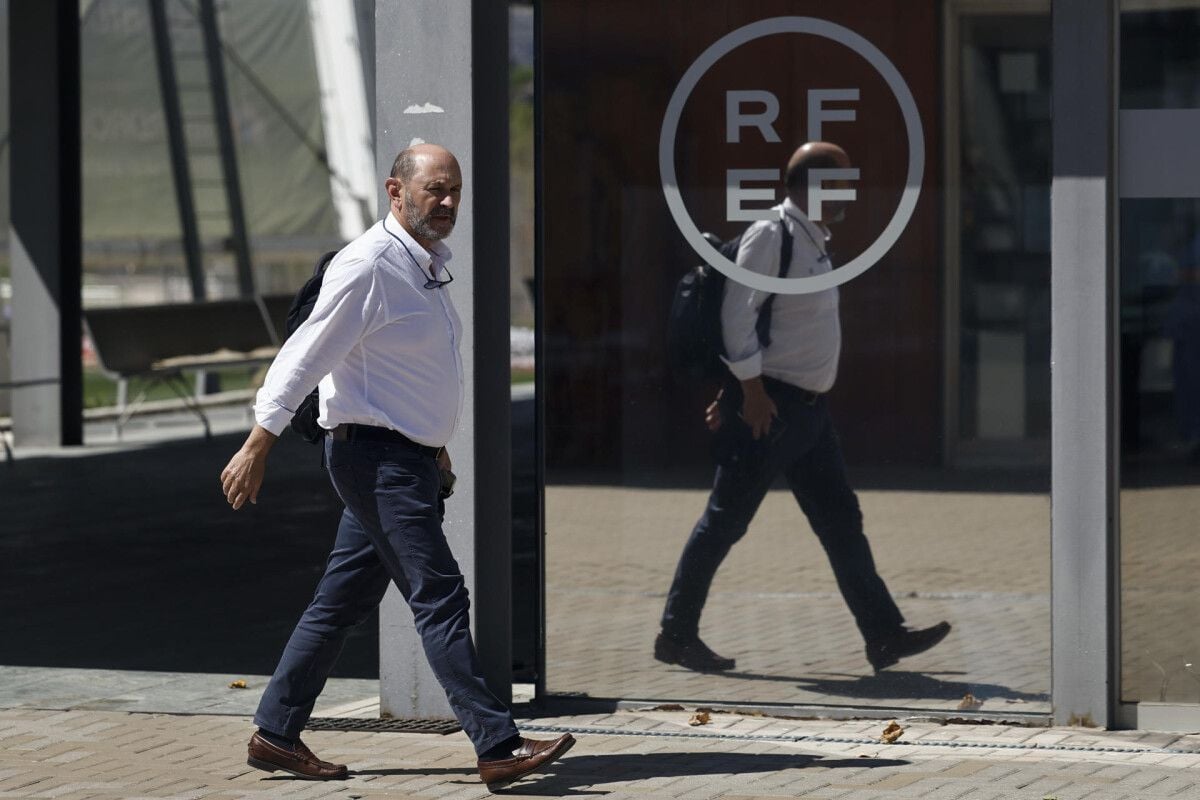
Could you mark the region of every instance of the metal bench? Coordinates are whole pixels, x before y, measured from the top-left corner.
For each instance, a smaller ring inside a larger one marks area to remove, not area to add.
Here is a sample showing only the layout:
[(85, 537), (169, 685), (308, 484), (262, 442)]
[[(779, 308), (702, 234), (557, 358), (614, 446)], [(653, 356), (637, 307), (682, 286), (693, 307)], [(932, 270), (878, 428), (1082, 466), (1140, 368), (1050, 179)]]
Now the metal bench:
[[(186, 372), (198, 373), (219, 368), (267, 364), (273, 359), (284, 336), (284, 322), (292, 295), (276, 295), (264, 297), (149, 306), (87, 309), (84, 313), (85, 322), (103, 371), (117, 380), (117, 436), (145, 398), (147, 391), (158, 382), (167, 385), (202, 422), (206, 437), (212, 436), (209, 421), (193, 391), (182, 375)], [(128, 403), (128, 380), (135, 377), (149, 379), (135, 400)]]

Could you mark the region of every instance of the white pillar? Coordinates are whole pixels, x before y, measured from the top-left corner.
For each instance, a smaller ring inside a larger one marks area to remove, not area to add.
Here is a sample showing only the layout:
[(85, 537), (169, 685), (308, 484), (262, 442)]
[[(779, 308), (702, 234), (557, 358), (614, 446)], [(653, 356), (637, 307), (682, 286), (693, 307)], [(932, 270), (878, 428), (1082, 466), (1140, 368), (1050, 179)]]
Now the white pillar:
[[(456, 154), (464, 174), (463, 202), (454, 233), (447, 242), (455, 254), (450, 268), (456, 280), (447, 287), (464, 322), (462, 352), (466, 381), (465, 405), (459, 429), (449, 446), (459, 478), (457, 492), (448, 504), (445, 531), (471, 592), (473, 631), (485, 675), (492, 690), (506, 702), (511, 696), (511, 570), (508, 207), (507, 4), (484, 1), (447, 3), (442, 0), (410, 0), (376, 4), (376, 183), (382, 199), (382, 181), (398, 152), (418, 139), (443, 145)], [(381, 606), (381, 712), (395, 717), (448, 717), (450, 713), (446, 699), (428, 667), (408, 609), (393, 586)]]
[(1118, 566), (1116, 536), (1117, 437), (1114, 249), (1116, 220), (1113, 170), (1117, 0), (1055, 0), (1052, 13), (1053, 45), (1052, 326), (1052, 704), (1057, 724), (1113, 725), (1120, 648), (1117, 644)]

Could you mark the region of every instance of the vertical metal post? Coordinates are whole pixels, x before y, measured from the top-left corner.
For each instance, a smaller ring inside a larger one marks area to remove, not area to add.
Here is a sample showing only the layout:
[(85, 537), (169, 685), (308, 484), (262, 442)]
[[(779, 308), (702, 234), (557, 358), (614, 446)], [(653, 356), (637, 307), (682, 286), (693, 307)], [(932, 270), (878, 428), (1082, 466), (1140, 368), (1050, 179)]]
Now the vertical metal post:
[(544, 326), (544, 216), (542, 212), (545, 195), (544, 186), (544, 143), (543, 6), (540, 2), (534, 4), (534, 205), (534, 272), (533, 295), (535, 330), (535, 415), (535, 479), (537, 503), (535, 526), (537, 541), (536, 553), (538, 582), (537, 590), (537, 623), (535, 653), (535, 700), (546, 696), (546, 606), (545, 597), (546, 573), (545, 487), (546, 483), (545, 456), (545, 427), (546, 365)]
[(1116, 370), (1115, 173), (1116, 0), (1055, 0), (1052, 11), (1053, 43), (1052, 328), (1052, 698), (1056, 723), (1107, 726), (1113, 725), (1117, 688), (1118, 567), (1116, 494), (1118, 461)]
[(10, 249), (14, 298), (12, 315), (12, 380), (21, 385), (13, 394), (14, 440), (39, 445), (77, 445), (82, 443), (82, 262), (79, 10), (78, 0), (45, 0), (9, 4), (9, 83), (11, 118), (10, 196), (20, 201), (10, 203)]
[(160, 88), (167, 130), (172, 171), (181, 228), (186, 267), (191, 285), (193, 300), (200, 301), (206, 299), (206, 288), (187, 151), (170, 34), (164, 0), (149, 0)]
[(214, 0), (200, 0), (199, 7), (211, 92), (214, 108), (214, 121), (216, 126), (231, 228), (231, 241), (237, 269), (240, 296), (249, 297), (255, 295), (255, 284), (252, 269), (236, 153), (217, 14)]
[(474, 465), (477, 483), (473, 525), (476, 568), (475, 589), (481, 607), (475, 612), (476, 640), (480, 651), (489, 654), (483, 662), (490, 688), (507, 702), (512, 698), (512, 602), (511, 479), (512, 457), (511, 420), (510, 285), (508, 13), (508, 3), (471, 2), (472, 55), (471, 84), (471, 147), (473, 195), (473, 301)]
[[(508, 301), (509, 281), (508, 215), (507, 4), (494, 2), (446, 3), (439, 0), (409, 0), (404, 3), (379, 3), (376, 8), (376, 162), (381, 186), (396, 154), (417, 139), (443, 145), (458, 155), (465, 185), (456, 228), (448, 243), (455, 253), (451, 268), (457, 280), (441, 291), (449, 291), (463, 323), (462, 360), (466, 379), (464, 405), (459, 428), (449, 446), (461, 487), (447, 505), (445, 531), (472, 594), (473, 629), (488, 686), (504, 701), (511, 698), (511, 460)], [(395, 716), (437, 717), (450, 715), (444, 693), (433, 679), (412, 624), (412, 616), (393, 587), (381, 607), (381, 710)]]

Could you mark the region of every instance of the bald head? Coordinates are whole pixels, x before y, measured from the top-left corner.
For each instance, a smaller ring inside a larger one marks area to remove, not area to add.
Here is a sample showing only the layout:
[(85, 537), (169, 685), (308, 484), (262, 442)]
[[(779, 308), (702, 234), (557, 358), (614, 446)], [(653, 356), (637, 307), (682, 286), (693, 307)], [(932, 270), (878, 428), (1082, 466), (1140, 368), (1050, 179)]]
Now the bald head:
[(461, 195), (463, 181), (458, 161), (450, 151), (436, 144), (423, 143), (403, 149), (395, 159), (390, 176), (385, 181), (385, 189), (390, 199), (392, 213), (417, 242), (427, 249), (436, 241), (446, 237), (452, 232)]
[[(792, 202), (809, 213), (810, 171), (814, 169), (845, 169), (851, 167), (850, 159), (844, 150), (836, 144), (822, 141), (807, 142), (797, 149), (789, 159), (785, 173), (785, 185), (787, 193)], [(845, 203), (840, 201), (826, 201), (825, 205), (831, 213), (827, 221), (837, 221), (845, 211)], [(826, 182), (828, 188), (845, 188), (850, 186), (843, 181)], [(819, 190), (821, 186), (813, 186)]]
[(789, 192), (807, 179), (807, 170), (814, 168), (824, 169), (831, 168), (850, 168), (850, 158), (840, 146), (829, 142), (817, 141), (806, 143), (797, 149), (790, 158), (785, 173), (785, 182)]
[(430, 143), (423, 143), (413, 145), (403, 150), (396, 156), (389, 176), (398, 179), (405, 184), (411, 181), (417, 169), (418, 160), (428, 158), (440, 161), (449, 160), (456, 168), (458, 164), (456, 157), (447, 149), (439, 145)]

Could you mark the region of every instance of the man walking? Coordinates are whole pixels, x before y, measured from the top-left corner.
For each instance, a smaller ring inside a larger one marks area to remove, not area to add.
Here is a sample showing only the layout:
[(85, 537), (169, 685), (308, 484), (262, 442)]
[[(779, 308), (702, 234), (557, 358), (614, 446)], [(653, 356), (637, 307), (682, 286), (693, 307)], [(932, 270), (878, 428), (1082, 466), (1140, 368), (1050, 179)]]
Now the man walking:
[(452, 254), (442, 241), (454, 228), (463, 182), (457, 159), (442, 147), (423, 143), (400, 152), (384, 185), (391, 202), (388, 216), (349, 244), (331, 261), (310, 317), (289, 337), (269, 370), (255, 404), (256, 427), (220, 475), (225, 496), (235, 510), (258, 499), (268, 452), (304, 397), (320, 383), (320, 426), (327, 430), (326, 459), (332, 482), (345, 507), (331, 554), (313, 600), (296, 626), (254, 717), (258, 729), (249, 742), (249, 765), (313, 779), (345, 779), (347, 767), (319, 760), (299, 739), (349, 630), (366, 618), (381, 600), (390, 580), (396, 584), (410, 607), (427, 657), (457, 718), (476, 749), (480, 776), (491, 790), (501, 788), (562, 756), (575, 742), (569, 734), (549, 742), (521, 738), (509, 710), (484, 684), (469, 628), (469, 600), (465, 582), (443, 533), (439, 511), (440, 470), (451, 467), (445, 448), (462, 410), (461, 324), (444, 286), (453, 279), (445, 266)]
[[(856, 495), (847, 482), (841, 451), (824, 396), (835, 383), (841, 344), (837, 289), (773, 298), (766, 337), (760, 335), (760, 314), (768, 295), (730, 280), (726, 282), (721, 317), (729, 380), (705, 417), (716, 436), (717, 469), (711, 496), (682, 553), (669, 593), (655, 646), (656, 659), (700, 671), (732, 670), (736, 661), (711, 651), (698, 636), (700, 618), (714, 575), (732, 546), (742, 537), (775, 478), (782, 473), (828, 555), (840, 590), (866, 643), (866, 657), (876, 672), (938, 644), (951, 629), (947, 622), (922, 630), (909, 630), (884, 583), (876, 571)], [(850, 160), (840, 146), (815, 141), (798, 148), (788, 163), (785, 180), (787, 199), (774, 209), (779, 217), (754, 223), (743, 235), (736, 259), (739, 267), (778, 277), (785, 236), (791, 238), (789, 277), (817, 275), (832, 271), (827, 245), (831, 235), (825, 223), (808, 215), (810, 169), (848, 169)], [(845, 202), (824, 202), (821, 218), (836, 222), (845, 212)]]

